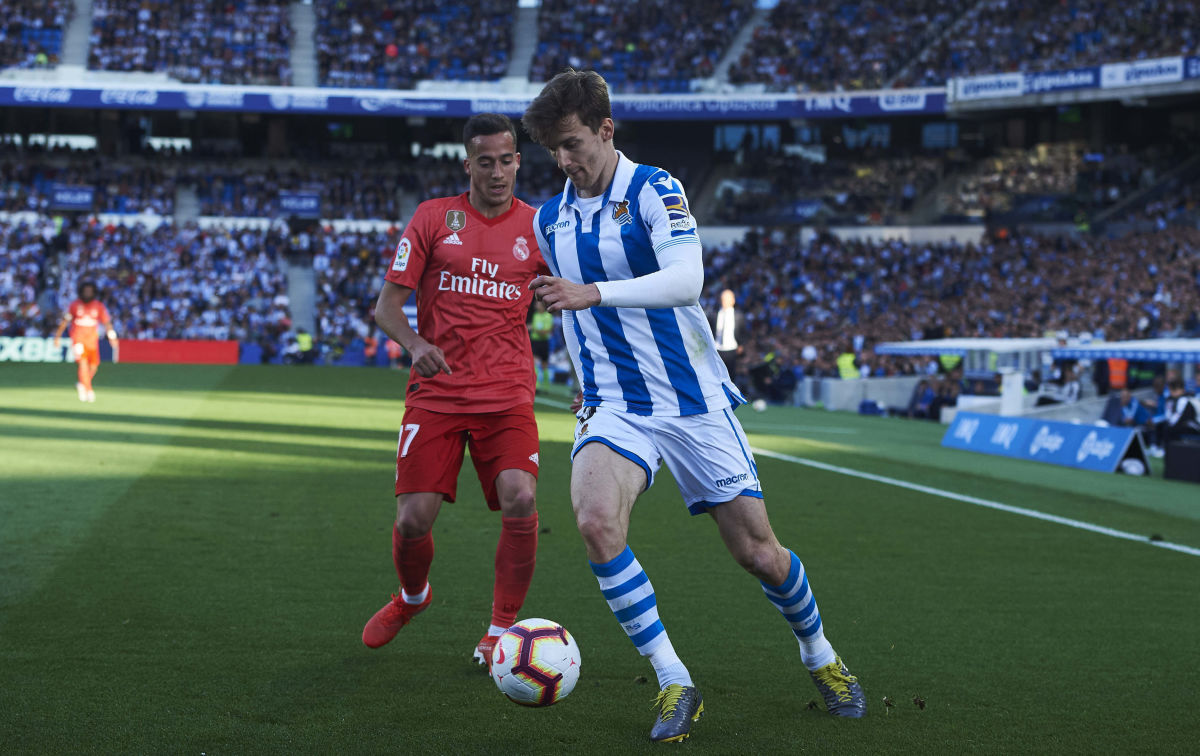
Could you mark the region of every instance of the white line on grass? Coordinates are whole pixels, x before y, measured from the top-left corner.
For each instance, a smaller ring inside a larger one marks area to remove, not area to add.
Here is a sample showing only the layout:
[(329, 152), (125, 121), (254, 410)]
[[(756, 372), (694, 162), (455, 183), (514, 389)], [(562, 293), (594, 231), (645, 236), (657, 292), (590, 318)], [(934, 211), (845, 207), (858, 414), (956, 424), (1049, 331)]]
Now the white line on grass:
[[(1153, 541), (1145, 536), (1025, 508), (1005, 504), (887, 477), (753, 447), (754, 454), (894, 486), (953, 500), (1063, 525), (1120, 539), (1133, 541), (1194, 556), (1200, 556), (1200, 548), (1164, 541)], [(556, 408), (570, 410), (570, 404), (537, 395), (534, 401)]]
[(570, 410), (570, 404), (556, 400), (551, 399), (538, 395), (540, 396), (535, 396), (534, 402), (561, 409), (566, 410)]
[(887, 477), (758, 448), (752, 448), (755, 454), (836, 473), (903, 488), (927, 494), (1054, 523), (1113, 537), (1142, 543), (1195, 556), (1200, 556), (1200, 548), (1164, 541), (1153, 541), (1145, 536), (1025, 508), (1005, 504)]

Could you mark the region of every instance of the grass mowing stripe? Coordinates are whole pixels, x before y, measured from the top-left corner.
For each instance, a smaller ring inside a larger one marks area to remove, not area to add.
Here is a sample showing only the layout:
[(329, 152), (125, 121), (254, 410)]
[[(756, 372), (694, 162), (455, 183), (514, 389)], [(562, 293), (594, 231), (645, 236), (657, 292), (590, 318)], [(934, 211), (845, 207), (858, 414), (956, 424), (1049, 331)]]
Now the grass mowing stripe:
[(758, 448), (751, 448), (755, 454), (831, 472), (903, 488), (940, 497), (1041, 520), (1121, 539), (1133, 541), (1194, 556), (1200, 556), (1200, 548), (1166, 541), (1153, 541), (1144, 536), (1073, 519), (935, 488), (888, 477)]

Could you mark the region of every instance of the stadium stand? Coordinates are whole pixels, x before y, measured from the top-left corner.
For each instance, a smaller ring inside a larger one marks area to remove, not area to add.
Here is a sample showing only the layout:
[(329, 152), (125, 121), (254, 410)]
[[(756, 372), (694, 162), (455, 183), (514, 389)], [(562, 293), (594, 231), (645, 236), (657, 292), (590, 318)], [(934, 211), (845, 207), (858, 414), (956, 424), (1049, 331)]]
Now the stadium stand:
[(0, 156), (0, 211), (34, 211), (45, 212), (51, 210), (51, 195), (54, 184), (94, 187), (92, 212), (117, 213), (137, 213), (148, 212), (165, 216), (174, 214), (176, 187), (172, 170), (163, 170), (154, 162), (141, 159), (129, 159), (121, 161), (104, 160), (94, 155), (73, 155), (65, 154), (39, 156), (21, 155)]
[[(850, 349), (868, 362), (871, 376), (925, 372), (926, 361), (870, 355), (870, 346), (878, 342), (955, 336), (1031, 337), (1061, 330), (1101, 334), (1109, 340), (1200, 335), (1200, 229), (1176, 227), (1114, 239), (1023, 236), (978, 244), (913, 244), (902, 242), (845, 241), (826, 235), (802, 244), (797, 227), (752, 230), (740, 241), (706, 249), (706, 308), (715, 311), (720, 290), (733, 289), (751, 334), (744, 364), (759, 362), (773, 352), (785, 367), (798, 367), (807, 375), (836, 375), (835, 356)], [(850, 333), (863, 336), (863, 345), (849, 346)]]
[(1078, 214), (1092, 214), (1112, 206), (1139, 190), (1151, 187), (1168, 169), (1195, 152), (1193, 139), (1182, 138), (1170, 143), (1156, 144), (1137, 152), (1125, 145), (1111, 144), (1100, 150), (1090, 150), (1081, 141), (1040, 144), (1028, 149), (1002, 149), (995, 156), (971, 162), (958, 178), (954, 189), (941, 198), (942, 213), (947, 217), (985, 217), (1014, 212), (1025, 220), (1070, 220)]
[(788, 155), (776, 152), (747, 153), (733, 175), (723, 181), (719, 189), (714, 221), (733, 224), (740, 223), (770, 224), (822, 219), (836, 223), (867, 224), (894, 223), (910, 212), (917, 198), (930, 191), (937, 183), (943, 171), (941, 159), (933, 157), (835, 159), (819, 163), (798, 155)]
[(398, 220), (401, 214), (398, 192), (403, 184), (415, 188), (406, 173), (364, 164), (330, 163), (323, 164), (280, 161), (248, 166), (242, 161), (238, 163), (194, 163), (185, 168), (187, 179), (195, 186), (201, 209), (201, 215), (208, 216), (277, 218), (289, 214), (279, 206), (282, 192), (312, 192), (320, 197), (320, 216), (328, 218)]
[(1166, 0), (1144, 0), (1132, 3), (1113, 0), (1066, 0), (1051, 4), (1030, 0), (986, 0), (970, 7), (952, 31), (919, 55), (913, 66), (917, 72), (908, 83), (914, 85), (939, 85), (949, 77), (999, 72), (1060, 70), (1115, 61), (1125, 61), (1179, 55), (1195, 55), (1200, 46), (1196, 31), (1200, 26), (1200, 7), (1195, 3)]
[(736, 32), (745, 22), (753, 6), (752, 0), (657, 0), (634, 3), (596, 2), (582, 4), (559, 0), (543, 0), (538, 16), (539, 41), (529, 73), (530, 81), (544, 82), (565, 67), (592, 68), (603, 72), (613, 91), (627, 93), (675, 93), (691, 91), (691, 80), (713, 76), (717, 64)]
[(837, 89), (874, 89), (888, 86), (901, 69), (955, 19), (965, 5), (947, 0), (904, 0), (894, 3), (872, 2), (843, 2), (832, 6), (812, 0), (781, 0), (769, 17), (768, 23), (756, 30), (751, 43), (730, 69), (728, 75), (731, 84), (754, 84), (768, 91), (829, 91)]
[(382, 0), (318, 0), (317, 5), (316, 48), (321, 86), (335, 87), (411, 89), (421, 80), (485, 81), (500, 79), (508, 69), (516, 0), (484, 0), (472, 3), (437, 2), (433, 0), (399, 3)]
[(11, 0), (4, 3), (3, 12), (0, 16), (0, 67), (35, 68), (47, 68), (57, 64), (61, 53), (64, 30), (76, 10), (72, 0)]
[(168, 2), (164, 0), (94, 0), (88, 65), (91, 70), (164, 73), (183, 82), (238, 85), (288, 85), (292, 83), (289, 56), (291, 33), (287, 12), (288, 3), (281, 0), (231, 0), (227, 3), (208, 0), (187, 0), (183, 2)]
[(31, 220), (0, 220), (0, 290), (6, 297), (0, 318), (0, 335), (52, 336), (62, 308), (74, 299), (78, 282), (86, 278), (95, 281), (123, 339), (226, 339), (261, 345), (265, 356), (278, 354), (282, 337), (291, 326), (285, 278), (279, 263), (287, 241), (276, 231), (202, 229), (161, 224), (156, 230), (108, 225), (86, 220), (59, 230), (61, 220), (41, 213)]

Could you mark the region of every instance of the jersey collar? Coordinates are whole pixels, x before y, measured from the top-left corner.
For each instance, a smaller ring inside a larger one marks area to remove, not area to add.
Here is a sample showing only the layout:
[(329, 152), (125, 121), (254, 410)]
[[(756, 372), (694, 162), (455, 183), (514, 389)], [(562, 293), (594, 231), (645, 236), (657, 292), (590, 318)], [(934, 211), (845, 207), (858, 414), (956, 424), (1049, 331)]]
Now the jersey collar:
[(488, 218), (478, 211), (470, 201), (469, 191), (460, 195), (461, 203), (465, 208), (467, 213), (472, 217), (488, 226), (493, 226), (502, 222), (510, 216), (516, 209), (519, 201), (514, 194), (509, 210), (493, 218)]
[[(600, 205), (601, 209), (610, 203), (623, 201), (632, 180), (636, 164), (624, 156), (622, 151), (616, 150), (618, 161), (611, 181), (603, 196)], [(567, 206), (579, 209), (577, 193), (572, 182), (568, 178), (560, 210)]]

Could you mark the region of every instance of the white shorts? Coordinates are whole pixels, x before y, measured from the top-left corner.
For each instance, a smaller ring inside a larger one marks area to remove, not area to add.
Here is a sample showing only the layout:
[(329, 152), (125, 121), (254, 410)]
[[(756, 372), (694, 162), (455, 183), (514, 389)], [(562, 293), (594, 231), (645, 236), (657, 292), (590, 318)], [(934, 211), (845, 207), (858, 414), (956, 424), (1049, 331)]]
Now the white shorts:
[(694, 515), (706, 512), (709, 508), (732, 500), (741, 495), (763, 498), (756, 465), (743, 429), (731, 410), (727, 409), (699, 415), (655, 417), (635, 415), (602, 407), (584, 408), (578, 415), (572, 458), (588, 443), (599, 442), (642, 467), (646, 475), (646, 490), (652, 485), (655, 474), (664, 461), (675, 478), (688, 510)]

